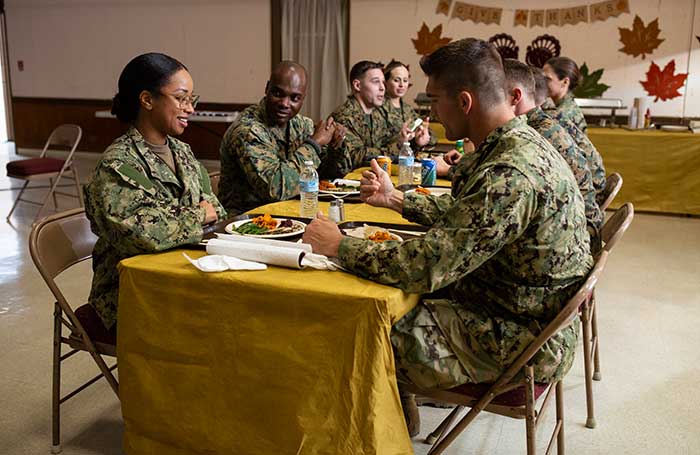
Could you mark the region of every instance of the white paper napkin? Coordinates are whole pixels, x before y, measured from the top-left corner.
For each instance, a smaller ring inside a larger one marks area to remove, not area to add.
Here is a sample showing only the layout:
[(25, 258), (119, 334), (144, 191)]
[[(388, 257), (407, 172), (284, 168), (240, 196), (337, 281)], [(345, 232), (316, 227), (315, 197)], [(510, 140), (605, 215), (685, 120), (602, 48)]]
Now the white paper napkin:
[(183, 253), (183, 256), (198, 269), (203, 272), (219, 272), (229, 270), (267, 270), (267, 265), (265, 264), (243, 260), (238, 258), (220, 255), (207, 255), (195, 260), (189, 257), (187, 254)]

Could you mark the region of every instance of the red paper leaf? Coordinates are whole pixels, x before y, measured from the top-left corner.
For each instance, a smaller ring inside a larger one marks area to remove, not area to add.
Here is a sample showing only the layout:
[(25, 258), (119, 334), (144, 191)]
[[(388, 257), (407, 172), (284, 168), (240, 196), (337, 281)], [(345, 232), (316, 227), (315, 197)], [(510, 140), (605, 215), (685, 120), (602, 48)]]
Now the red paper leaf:
[(411, 39), (418, 54), (423, 55), (427, 55), (441, 47), (451, 42), (452, 38), (445, 37), (441, 37), (442, 29), (442, 24), (438, 25), (431, 31), (428, 28), (424, 22), (417, 34), (417, 39)]
[(659, 66), (652, 62), (647, 73), (647, 80), (640, 82), (649, 96), (655, 96), (654, 103), (660, 99), (664, 101), (681, 96), (678, 91), (684, 84), (688, 75), (681, 73), (675, 74), (675, 60), (671, 60), (661, 71)]

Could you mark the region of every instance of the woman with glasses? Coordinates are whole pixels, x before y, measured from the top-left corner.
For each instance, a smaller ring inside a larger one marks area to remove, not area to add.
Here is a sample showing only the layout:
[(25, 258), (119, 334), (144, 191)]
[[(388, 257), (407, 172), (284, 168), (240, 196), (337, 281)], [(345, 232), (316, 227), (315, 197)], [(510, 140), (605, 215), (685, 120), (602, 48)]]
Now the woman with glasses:
[(129, 129), (106, 149), (89, 184), (84, 187), (86, 213), (93, 231), (98, 237), (93, 254), (93, 268), (94, 274), (89, 301), (100, 317), (105, 329), (115, 334), (118, 296), (118, 262), (126, 257), (165, 250), (181, 245), (197, 243), (202, 239), (204, 225), (215, 222), (225, 216), (225, 212), (212, 191), (207, 171), (194, 157), (188, 145), (174, 138), (184, 132), (198, 99), (193, 93), (193, 80), (185, 66), (173, 58), (160, 53), (149, 53), (138, 56), (128, 63), (122, 72), (118, 84), (118, 92), (113, 99), (112, 113), (121, 121), (130, 124)]

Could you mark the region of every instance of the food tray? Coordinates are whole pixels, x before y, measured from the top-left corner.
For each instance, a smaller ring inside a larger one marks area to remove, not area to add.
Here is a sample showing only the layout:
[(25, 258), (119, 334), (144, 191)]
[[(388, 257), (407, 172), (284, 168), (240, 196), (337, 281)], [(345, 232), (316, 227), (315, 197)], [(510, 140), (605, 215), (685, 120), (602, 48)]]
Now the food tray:
[(338, 225), (341, 230), (357, 228), (367, 225), (379, 227), (386, 229), (391, 233), (399, 235), (403, 240), (407, 240), (415, 238), (421, 238), (429, 229), (428, 227), (419, 225), (396, 224), (392, 223), (385, 223), (369, 221), (346, 221)]

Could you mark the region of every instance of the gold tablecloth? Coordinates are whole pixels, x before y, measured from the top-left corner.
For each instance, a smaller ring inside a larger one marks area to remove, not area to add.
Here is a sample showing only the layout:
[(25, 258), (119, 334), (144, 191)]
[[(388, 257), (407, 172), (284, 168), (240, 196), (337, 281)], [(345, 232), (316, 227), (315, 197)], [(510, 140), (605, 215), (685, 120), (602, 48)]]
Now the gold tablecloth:
[(616, 208), (626, 202), (633, 202), (635, 210), (671, 213), (700, 215), (700, 134), (657, 131), (631, 131), (622, 129), (596, 128), (588, 128), (588, 136), (602, 155), (607, 173), (619, 172), (623, 178), (623, 186), (611, 207)]
[[(363, 170), (369, 170), (369, 167), (359, 168), (354, 170), (345, 176), (346, 179), (358, 180), (361, 178)], [(436, 180), (435, 186), (451, 186), (451, 180), (438, 178)], [(392, 175), (391, 178), (394, 185), (398, 185), (398, 175)], [(398, 165), (394, 164), (393, 166), (395, 167)]]
[[(160, 254), (136, 256), (120, 262), (120, 297), (118, 319), (118, 353), (121, 402), (125, 425), (124, 448), (127, 455), (146, 454), (413, 454), (413, 450), (404, 424), (395, 377), (394, 360), (389, 336), (392, 324), (417, 304), (419, 297), (345, 273), (269, 267), (267, 271), (207, 273), (198, 272), (177, 250)], [(346, 214), (353, 219), (396, 222), (393, 212), (360, 204), (346, 204)], [(300, 201), (288, 201), (255, 209), (282, 215), (297, 215)], [(194, 259), (205, 254), (200, 250), (186, 250)]]

